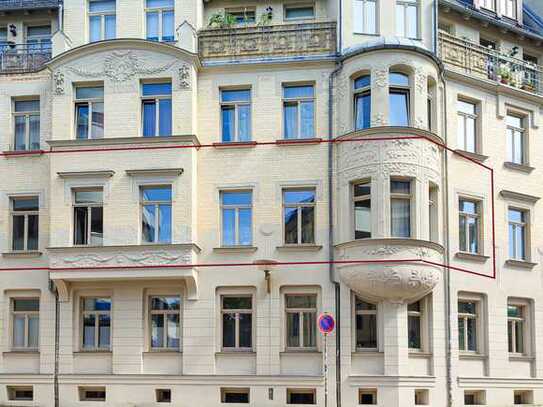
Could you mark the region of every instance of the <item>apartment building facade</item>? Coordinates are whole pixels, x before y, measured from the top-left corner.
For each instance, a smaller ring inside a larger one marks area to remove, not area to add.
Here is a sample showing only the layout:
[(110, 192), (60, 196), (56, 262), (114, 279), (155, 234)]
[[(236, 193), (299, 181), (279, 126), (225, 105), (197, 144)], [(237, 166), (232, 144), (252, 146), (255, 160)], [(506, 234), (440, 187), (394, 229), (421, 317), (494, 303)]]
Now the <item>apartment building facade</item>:
[[(543, 301), (539, 238), (541, 135), (543, 9), (535, 0), (274, 0), (269, 2), (228, 0), (0, 0), (0, 349), (0, 406), (192, 406), (247, 405), (392, 406), (543, 405)], [(324, 312), (336, 317), (336, 330), (324, 340), (316, 320)]]

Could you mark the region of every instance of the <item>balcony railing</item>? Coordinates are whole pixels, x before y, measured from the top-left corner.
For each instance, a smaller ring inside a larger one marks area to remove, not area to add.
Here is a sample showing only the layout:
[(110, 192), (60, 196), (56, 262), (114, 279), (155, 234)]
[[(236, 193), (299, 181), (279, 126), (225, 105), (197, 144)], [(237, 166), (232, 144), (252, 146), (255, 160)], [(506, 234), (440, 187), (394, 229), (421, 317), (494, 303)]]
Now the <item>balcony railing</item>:
[(281, 25), (242, 27), (219, 29), (204, 29), (199, 32), (199, 48), (200, 56), (205, 60), (231, 60), (297, 56), (328, 56), (336, 53), (336, 25), (332, 22), (323, 22), (321, 23), (291, 24)]
[(24, 10), (31, 9), (45, 9), (56, 8), (59, 6), (60, 0), (0, 0), (0, 11)]
[(0, 43), (0, 73), (22, 73), (38, 71), (43, 67), (43, 65), (51, 59), (52, 53), (50, 44), (5, 44)]
[(453, 36), (445, 32), (439, 32), (440, 56), (447, 68), (476, 78), (490, 80), (521, 89), (539, 95), (543, 95), (542, 79), (543, 75), (543, 66), (533, 64), (492, 49), (486, 48), (470, 41)]

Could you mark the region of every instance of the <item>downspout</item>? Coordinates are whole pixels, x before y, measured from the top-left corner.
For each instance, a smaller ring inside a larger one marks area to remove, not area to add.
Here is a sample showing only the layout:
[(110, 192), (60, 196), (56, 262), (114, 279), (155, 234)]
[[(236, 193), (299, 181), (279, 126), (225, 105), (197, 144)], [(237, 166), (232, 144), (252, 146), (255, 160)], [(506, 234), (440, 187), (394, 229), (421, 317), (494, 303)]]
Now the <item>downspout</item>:
[(54, 351), (54, 406), (59, 407), (59, 384), (58, 380), (59, 370), (59, 319), (60, 321), (59, 314), (60, 311), (59, 306), (59, 298), (58, 291), (55, 287), (55, 328)]
[(333, 112), (334, 94), (333, 90), (334, 84), (334, 79), (337, 74), (342, 68), (342, 62), (338, 62), (335, 70), (329, 76), (328, 124), (328, 139), (331, 141), (328, 143), (328, 221), (329, 225), (328, 229), (329, 255), (329, 276), (330, 280), (334, 285), (335, 311), (336, 327), (336, 406), (341, 407), (341, 332), (340, 325), (341, 317), (340, 286), (339, 282), (335, 281), (334, 272), (334, 234), (333, 229), (334, 219), (333, 212), (334, 208), (333, 201), (334, 194), (333, 193), (333, 162), (334, 145), (333, 141), (334, 137), (333, 120)]
[(435, 54), (437, 55), (438, 51), (438, 38), (439, 32), (438, 17), (439, 19), (438, 12), (438, 0), (434, 0), (433, 7), (433, 18), (434, 22), (433, 37), (433, 49)]

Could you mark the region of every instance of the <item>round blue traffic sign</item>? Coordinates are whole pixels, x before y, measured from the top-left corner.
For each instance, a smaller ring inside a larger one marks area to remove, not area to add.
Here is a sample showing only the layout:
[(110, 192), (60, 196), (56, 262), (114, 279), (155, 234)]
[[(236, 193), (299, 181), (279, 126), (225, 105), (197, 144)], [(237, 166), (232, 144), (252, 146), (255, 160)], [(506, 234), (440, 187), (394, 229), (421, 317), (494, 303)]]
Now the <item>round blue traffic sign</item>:
[(330, 333), (334, 330), (335, 326), (335, 321), (332, 315), (324, 313), (319, 316), (318, 321), (318, 326), (321, 333), (326, 335)]

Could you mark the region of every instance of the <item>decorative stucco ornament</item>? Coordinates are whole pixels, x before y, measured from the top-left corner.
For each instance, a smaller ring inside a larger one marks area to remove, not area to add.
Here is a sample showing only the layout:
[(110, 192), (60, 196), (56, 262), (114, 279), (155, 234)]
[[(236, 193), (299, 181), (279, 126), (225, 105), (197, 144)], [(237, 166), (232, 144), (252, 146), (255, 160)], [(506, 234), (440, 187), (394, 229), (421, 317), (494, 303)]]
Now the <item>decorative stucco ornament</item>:
[(191, 79), (190, 68), (188, 64), (184, 64), (179, 68), (178, 72), (179, 76), (179, 85), (180, 89), (190, 89), (191, 83)]
[(54, 84), (53, 89), (54, 87), (54, 93), (57, 95), (63, 95), (64, 93), (64, 75), (61, 71), (56, 71), (53, 76), (53, 80)]

